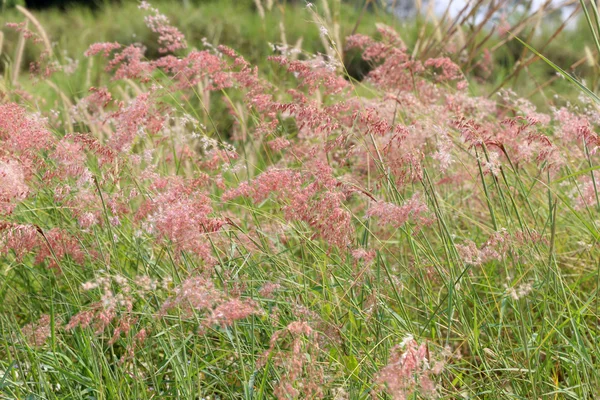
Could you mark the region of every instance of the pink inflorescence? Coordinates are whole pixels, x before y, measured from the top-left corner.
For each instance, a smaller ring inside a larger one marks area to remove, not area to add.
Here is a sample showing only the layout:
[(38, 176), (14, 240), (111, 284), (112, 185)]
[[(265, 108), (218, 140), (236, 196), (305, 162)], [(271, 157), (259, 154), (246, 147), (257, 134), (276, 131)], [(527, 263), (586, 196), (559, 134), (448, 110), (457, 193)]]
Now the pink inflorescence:
[(145, 17), (145, 21), (147, 25), (151, 30), (159, 35), (158, 42), (162, 47), (158, 50), (163, 53), (172, 52), (181, 49), (185, 49), (187, 46), (184, 35), (175, 27), (170, 24), (168, 18), (163, 14), (162, 14), (156, 9), (150, 6), (149, 2), (142, 1), (139, 6), (140, 9), (149, 11), (153, 14)]
[(417, 227), (425, 226), (429, 224), (433, 221), (429, 214), (429, 210), (427, 206), (423, 201), (419, 193), (414, 195), (401, 206), (386, 202), (379, 202), (372, 204), (367, 213), (367, 217), (377, 217), (382, 223), (391, 225), (396, 228), (400, 228), (406, 223), (412, 220)]
[(400, 344), (393, 347), (387, 365), (380, 370), (376, 378), (376, 382), (381, 386), (381, 388), (391, 395), (394, 400), (405, 400), (411, 397), (413, 393), (417, 392), (426, 398), (433, 398), (437, 397), (437, 387), (434, 380), (434, 376), (440, 373), (442, 369), (442, 364), (438, 363), (432, 365), (432, 362), (427, 342), (420, 344), (410, 335)]

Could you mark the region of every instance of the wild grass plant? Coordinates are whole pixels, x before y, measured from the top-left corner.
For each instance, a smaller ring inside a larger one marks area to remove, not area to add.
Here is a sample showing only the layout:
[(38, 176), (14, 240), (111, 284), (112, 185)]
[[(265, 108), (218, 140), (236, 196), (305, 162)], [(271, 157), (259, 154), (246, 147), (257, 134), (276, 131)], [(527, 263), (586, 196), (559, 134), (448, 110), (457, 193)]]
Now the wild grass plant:
[[(451, 58), (470, 47), (454, 35), (410, 47), (395, 29), (380, 23), (374, 35), (355, 33), (344, 39), (337, 33), (335, 12), (320, 4), (304, 10), (316, 26), (325, 54), (312, 54), (291, 43), (280, 43), (259, 68), (234, 49), (207, 41), (200, 50), (160, 11), (142, 2), (147, 29), (156, 40), (156, 56), (148, 58), (141, 44), (110, 42), (91, 43), (84, 54), (102, 78), (96, 84), (47, 46), (34, 16), (12, 26), (21, 42), (42, 46), (31, 77), (47, 89), (25, 90), (24, 78), (5, 73), (0, 116), (0, 397), (21, 399), (290, 398), (366, 399), (371, 398), (596, 398), (600, 389), (598, 350), (599, 225), (598, 160), (600, 115), (597, 104), (588, 98), (539, 111), (530, 101), (502, 87), (491, 97), (476, 95), (485, 60), (474, 42), (472, 59)], [(355, 51), (368, 67), (360, 82), (348, 73), (344, 55)], [(87, 81), (86, 93), (63, 91), (71, 67)]]

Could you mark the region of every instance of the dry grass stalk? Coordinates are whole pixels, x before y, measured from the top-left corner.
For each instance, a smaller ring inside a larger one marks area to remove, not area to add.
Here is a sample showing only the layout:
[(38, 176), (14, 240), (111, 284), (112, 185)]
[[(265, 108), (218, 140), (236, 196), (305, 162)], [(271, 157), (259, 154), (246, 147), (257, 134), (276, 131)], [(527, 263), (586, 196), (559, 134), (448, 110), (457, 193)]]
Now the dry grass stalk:
[(47, 34), (44, 29), (40, 22), (25, 8), (21, 6), (17, 5), (16, 9), (24, 15), (27, 19), (29, 21), (34, 25), (44, 44), (45, 49), (48, 53), (48, 55), (52, 55), (52, 46)]
[[(18, 82), (21, 66), (23, 58), (23, 54), (25, 46), (25, 33), (21, 32), (18, 39), (17, 46), (15, 50), (15, 54), (12, 73), (12, 86), (16, 86)], [(25, 25), (25, 29), (27, 29), (28, 21), (26, 21)]]

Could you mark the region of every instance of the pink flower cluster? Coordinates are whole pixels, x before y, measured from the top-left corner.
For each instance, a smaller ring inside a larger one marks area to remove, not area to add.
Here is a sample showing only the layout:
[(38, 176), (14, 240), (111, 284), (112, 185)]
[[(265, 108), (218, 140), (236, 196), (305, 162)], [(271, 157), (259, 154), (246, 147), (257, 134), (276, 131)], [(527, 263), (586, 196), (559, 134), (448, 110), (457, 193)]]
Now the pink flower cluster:
[(164, 315), (170, 310), (176, 308), (180, 309), (184, 316), (191, 317), (195, 311), (205, 315), (201, 330), (216, 325), (224, 327), (233, 325), (237, 321), (245, 319), (253, 315), (260, 315), (264, 313), (256, 302), (250, 299), (245, 299), (230, 296), (220, 289), (216, 287), (212, 280), (201, 276), (186, 279), (180, 286), (176, 288), (175, 295), (169, 298), (162, 306), (160, 311), (160, 315)]
[(522, 247), (527, 248), (538, 243), (544, 243), (544, 239), (534, 230), (524, 232), (519, 230), (509, 233), (505, 228), (498, 232), (494, 232), (484, 244), (479, 247), (472, 241), (468, 240), (463, 244), (457, 244), (456, 248), (461, 259), (467, 264), (478, 265), (494, 260), (502, 260), (510, 250), (515, 251)]
[(344, 209), (343, 204), (346, 194), (338, 189), (338, 182), (332, 175), (331, 169), (325, 164), (321, 162), (315, 162), (311, 168), (309, 176), (303, 178), (300, 173), (289, 170), (269, 170), (261, 174), (251, 182), (242, 184), (236, 188), (225, 193), (222, 198), (225, 202), (240, 196), (250, 196), (256, 203), (264, 201), (270, 194), (274, 194), (276, 199), (283, 203), (283, 213), (289, 221), (303, 221), (313, 228), (316, 234), (326, 240), (329, 244), (342, 248), (350, 245), (353, 232), (350, 213)]
[(67, 232), (59, 228), (54, 228), (45, 232), (37, 226), (5, 223), (0, 223), (0, 256), (13, 253), (18, 261), (23, 261), (26, 256), (32, 253), (36, 255), (34, 263), (38, 264), (46, 262), (49, 268), (53, 268), (60, 269), (60, 263), (66, 256), (78, 264), (83, 264), (86, 256), (79, 243), (75, 237)]
[(185, 49), (187, 46), (184, 35), (175, 27), (170, 25), (167, 17), (156, 9), (150, 6), (149, 2), (142, 1), (139, 6), (140, 9), (149, 11), (153, 14), (145, 17), (145, 21), (147, 25), (151, 30), (159, 35), (158, 42), (162, 47), (158, 50), (164, 53), (171, 52), (181, 49)]
[(402, 343), (392, 348), (388, 363), (385, 367), (380, 370), (377, 376), (376, 381), (385, 391), (391, 395), (394, 400), (404, 400), (408, 399), (416, 392), (427, 398), (433, 398), (437, 397), (437, 387), (434, 381), (434, 376), (442, 372), (443, 366), (443, 362), (438, 362), (433, 365), (430, 356), (428, 345), (426, 341), (419, 345), (412, 336), (408, 336)]
[(32, 322), (24, 326), (21, 331), (22, 334), (28, 344), (35, 347), (40, 347), (44, 345), (50, 337), (52, 333), (51, 328), (51, 316), (47, 314), (43, 314), (36, 322)]
[(267, 359), (284, 371), (277, 383), (274, 392), (275, 397), (280, 400), (303, 398), (319, 399), (324, 398), (323, 384), (325, 380), (324, 371), (314, 360), (318, 357), (319, 347), (317, 340), (317, 333), (304, 321), (291, 322), (286, 328), (277, 331), (271, 336), (269, 348), (259, 361), (257, 366), (261, 368), (265, 366)]
[(391, 225), (395, 228), (400, 228), (406, 223), (411, 220), (415, 222), (417, 227), (431, 224), (434, 220), (429, 215), (429, 210), (427, 206), (423, 201), (420, 194), (416, 193), (401, 206), (396, 205), (392, 203), (382, 202), (373, 203), (367, 212), (367, 217), (377, 217), (382, 223)]
[(22, 168), (17, 161), (11, 160), (5, 162), (0, 159), (0, 215), (5, 214), (10, 214), (13, 210), (15, 205), (14, 203), (24, 199), (28, 195), (29, 189), (25, 182), (25, 176)]

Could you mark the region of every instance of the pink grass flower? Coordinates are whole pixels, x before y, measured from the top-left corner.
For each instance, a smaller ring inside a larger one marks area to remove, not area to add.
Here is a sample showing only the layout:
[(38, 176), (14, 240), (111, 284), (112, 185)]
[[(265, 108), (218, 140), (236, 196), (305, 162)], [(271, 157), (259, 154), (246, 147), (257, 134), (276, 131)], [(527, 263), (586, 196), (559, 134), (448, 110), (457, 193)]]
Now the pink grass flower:
[(172, 52), (181, 49), (185, 49), (187, 46), (184, 35), (174, 26), (170, 25), (169, 20), (165, 15), (160, 13), (156, 8), (151, 7), (149, 3), (145, 1), (142, 1), (139, 6), (140, 9), (149, 11), (153, 14), (145, 17), (146, 26), (159, 35), (158, 40), (159, 45), (164, 46), (158, 49), (161, 53)]
[(278, 152), (290, 146), (290, 141), (284, 138), (279, 137), (270, 141), (267, 143), (270, 149), (276, 152)]
[(10, 214), (13, 210), (17, 202), (18, 202), (26, 198), (29, 192), (29, 188), (25, 182), (25, 177), (23, 169), (18, 162), (13, 160), (3, 161), (0, 158), (0, 215), (5, 214)]
[(330, 168), (323, 163), (317, 162), (312, 167), (311, 173), (303, 179), (302, 174), (291, 170), (280, 170), (272, 169), (265, 172), (249, 183), (242, 183), (238, 188), (227, 191), (221, 198), (226, 201), (241, 196), (251, 197), (257, 203), (262, 201), (272, 194), (276, 200), (283, 204), (283, 212), (288, 221), (302, 221), (308, 224), (315, 232), (315, 236), (322, 237), (328, 244), (341, 248), (349, 246), (354, 229), (351, 223), (351, 215), (343, 206), (343, 201), (346, 196), (343, 192), (337, 190), (337, 180), (332, 177)]
[(22, 154), (30, 158), (37, 152), (43, 150), (48, 149), (54, 141), (52, 135), (45, 126), (45, 122), (40, 116), (28, 115), (24, 108), (14, 103), (9, 103), (0, 105), (0, 142), (3, 146), (0, 150), (0, 155), (5, 151), (10, 151), (18, 154)]
[(376, 378), (376, 382), (395, 400), (405, 400), (409, 398), (416, 392), (427, 398), (435, 398), (437, 395), (437, 387), (433, 380), (433, 375), (442, 371), (439, 366), (434, 369), (430, 366), (431, 361), (427, 342), (423, 342), (420, 346), (412, 336), (408, 336), (402, 343), (392, 348), (391, 353), (386, 366), (379, 371)]
[(429, 210), (427, 206), (423, 201), (420, 194), (416, 193), (401, 206), (395, 204), (384, 202), (377, 202), (372, 205), (367, 212), (367, 217), (377, 217), (382, 223), (391, 225), (395, 228), (400, 228), (411, 219), (414, 222), (417, 228), (429, 225), (434, 221), (429, 215)]
[(114, 43), (106, 42), (100, 43), (95, 43), (90, 46), (84, 53), (85, 56), (88, 57), (94, 56), (100, 53), (105, 57), (108, 57), (112, 51), (119, 49), (122, 47), (119, 43), (113, 42)]
[(263, 368), (268, 358), (277, 367), (283, 370), (280, 380), (276, 383), (274, 394), (277, 399), (282, 400), (301, 398), (319, 399), (324, 397), (324, 388), (325, 378), (323, 369), (317, 362), (319, 347), (316, 333), (306, 321), (293, 321), (285, 328), (277, 331), (271, 336), (269, 348), (259, 360), (257, 364), (257, 368)]
[(42, 347), (47, 341), (50, 337), (52, 332), (51, 329), (51, 315), (45, 314), (40, 317), (38, 321), (34, 322), (28, 324), (22, 328), (21, 332), (25, 338), (26, 342), (30, 345), (36, 347)]
[(239, 320), (245, 319), (252, 315), (259, 315), (263, 313), (256, 302), (249, 300), (243, 300), (239, 298), (234, 298), (220, 304), (213, 309), (204, 325), (218, 325), (222, 327), (231, 326), (235, 322)]
[(38, 228), (32, 225), (25, 225), (4, 223), (0, 222), (0, 255), (6, 255), (11, 253), (14, 253), (18, 261), (22, 261), (26, 255), (34, 251), (40, 243), (41, 237)]
[(432, 58), (427, 60), (424, 65), (426, 67), (432, 67), (441, 70), (441, 74), (436, 74), (436, 81), (441, 82), (458, 81), (458, 89), (463, 89), (466, 87), (467, 83), (461, 70), (459, 66), (453, 62), (450, 58), (446, 57), (442, 57), (440, 58)]

